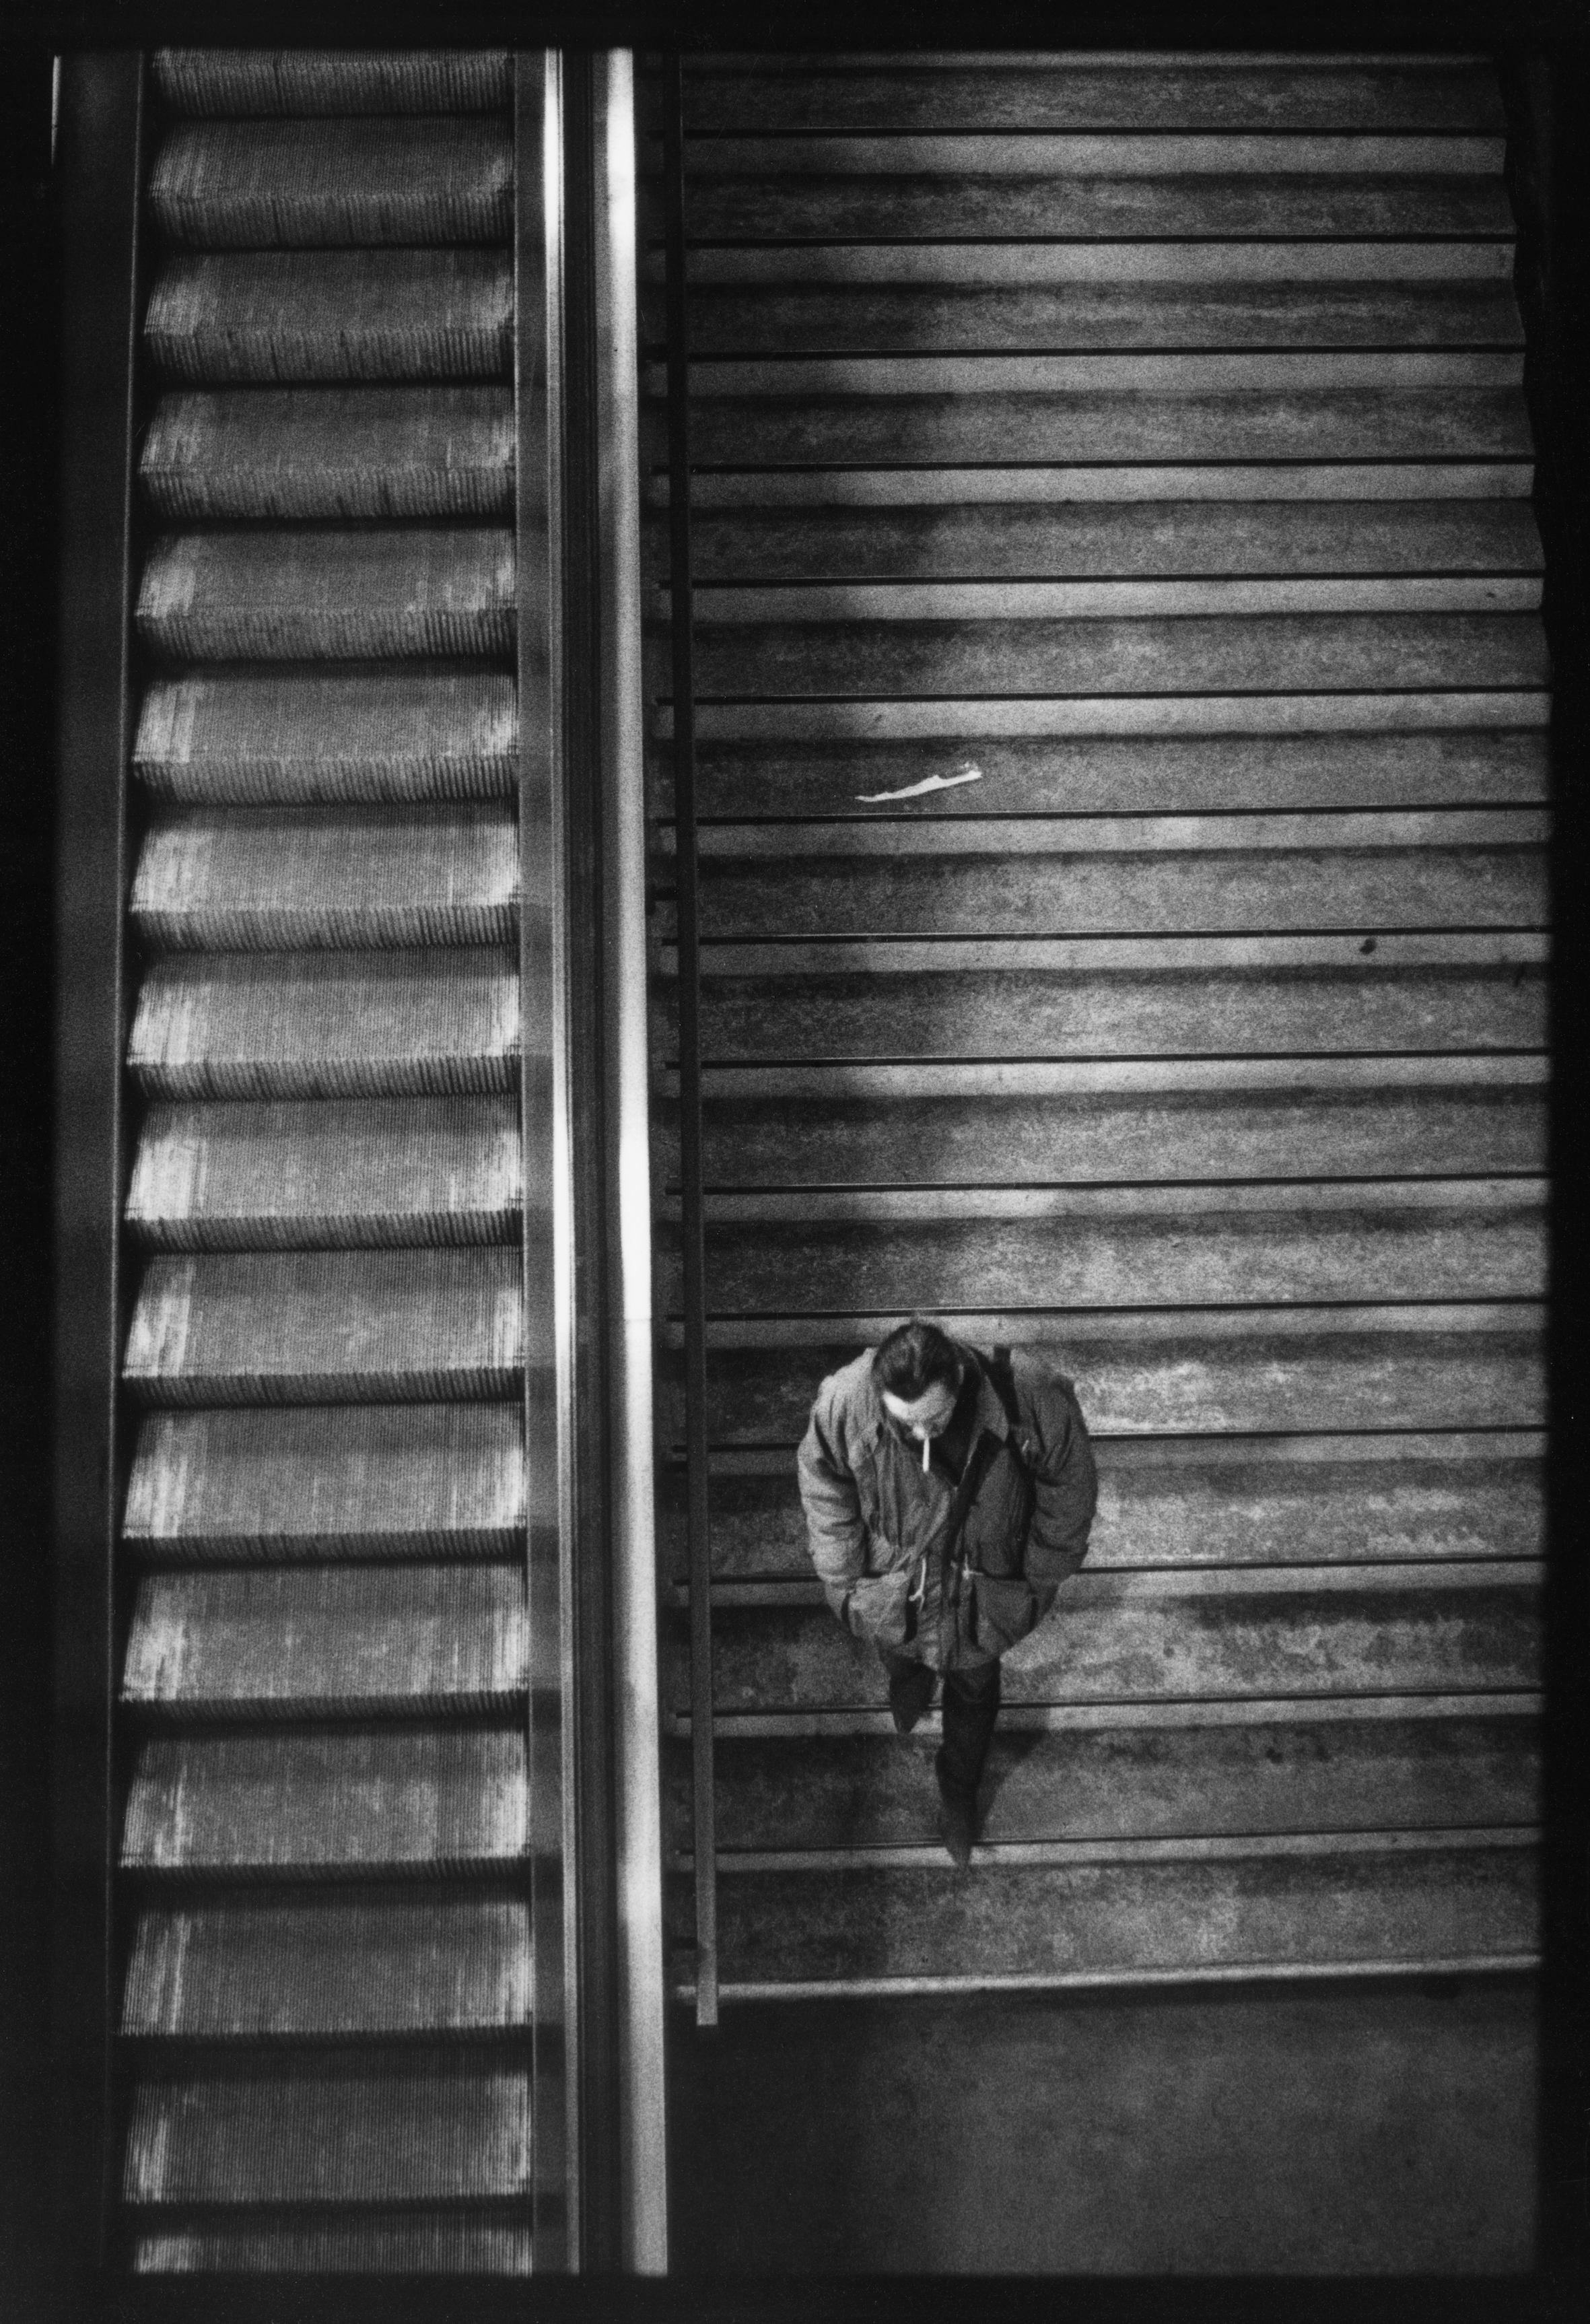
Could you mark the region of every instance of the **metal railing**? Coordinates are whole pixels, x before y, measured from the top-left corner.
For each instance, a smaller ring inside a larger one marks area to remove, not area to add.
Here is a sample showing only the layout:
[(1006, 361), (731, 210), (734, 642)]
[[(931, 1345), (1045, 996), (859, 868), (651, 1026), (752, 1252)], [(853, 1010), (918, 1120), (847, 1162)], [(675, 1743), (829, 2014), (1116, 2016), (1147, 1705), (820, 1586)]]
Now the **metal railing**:
[(678, 1020), (678, 1101), (688, 1519), (693, 1837), (696, 1946), (695, 2011), (697, 2026), (715, 2026), (718, 2017), (717, 1921), (706, 1388), (706, 1350), (702, 1140), (698, 874), (696, 835), (689, 402), (682, 71), (676, 51), (668, 56), (664, 79), (667, 385), (670, 515), (670, 595), (673, 710), (672, 733), (676, 864), (676, 982)]

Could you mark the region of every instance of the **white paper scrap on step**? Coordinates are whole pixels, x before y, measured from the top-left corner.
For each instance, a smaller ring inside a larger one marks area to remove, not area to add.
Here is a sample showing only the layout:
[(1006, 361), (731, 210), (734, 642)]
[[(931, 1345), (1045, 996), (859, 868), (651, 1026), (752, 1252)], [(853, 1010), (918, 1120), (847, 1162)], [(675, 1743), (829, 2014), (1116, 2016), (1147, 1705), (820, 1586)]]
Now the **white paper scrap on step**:
[(892, 791), (857, 795), (858, 803), (884, 803), (910, 798), (982, 779), (984, 770), (969, 761), (961, 770), (951, 776), (931, 775), (912, 785)]

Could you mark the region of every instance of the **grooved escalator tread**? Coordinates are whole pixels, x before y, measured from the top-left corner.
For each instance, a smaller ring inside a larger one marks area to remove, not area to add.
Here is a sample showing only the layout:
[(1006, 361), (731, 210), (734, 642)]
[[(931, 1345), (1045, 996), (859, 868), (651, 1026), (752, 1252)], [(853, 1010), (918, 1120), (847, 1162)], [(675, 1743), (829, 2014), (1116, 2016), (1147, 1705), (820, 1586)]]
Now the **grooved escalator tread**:
[(167, 522), (245, 519), (505, 518), (512, 509), (514, 429), (511, 389), (502, 385), (238, 387), (175, 391), (161, 397), (147, 427), (139, 462), (140, 488), (156, 516)]
[[(1466, 1708), (1451, 1698), (1255, 1706), (1252, 1721), (1189, 1718), (1145, 1721), (1139, 1708), (1103, 1710), (1099, 1723), (1031, 1727), (1008, 1712), (993, 1739), (985, 1783), (982, 1835), (988, 1843), (1527, 1824), (1539, 1813), (1539, 1704), (1531, 1698)], [(725, 1850), (819, 1849), (933, 1843), (937, 1795), (928, 1758), (938, 1742), (938, 1720), (925, 1722), (914, 1745), (903, 1748), (892, 1733), (783, 1737), (764, 1719), (752, 1737), (720, 1731), (715, 1746), (717, 1846)], [(691, 1829), (686, 1752), (676, 1746), (668, 1760), (667, 1797), (676, 1848), (688, 1852)]]
[(136, 1240), (146, 1248), (168, 1250), (501, 1241), (517, 1234), (522, 1206), (520, 1138), (517, 1105), (507, 1097), (240, 1105), (154, 1105), (141, 1128), (124, 1215)]
[(508, 530), (407, 528), (348, 531), (319, 527), (309, 530), (218, 531), (165, 537), (153, 542), (143, 567), (136, 614), (139, 636), (153, 654), (169, 662), (335, 660), (455, 655), (500, 659), (511, 652), (514, 639), (515, 563), (513, 535)]
[(489, 50), (243, 49), (170, 47), (152, 51), (154, 83), (164, 104), (178, 115), (235, 115), (464, 113), (507, 108), (512, 99), (510, 52)]
[(529, 2025), (532, 1973), (528, 1902), (512, 1894), (319, 1889), (272, 1894), (245, 1889), (198, 1900), (145, 1901), (138, 1914), (122, 2004), (122, 2035), (200, 2040), (505, 2033)]
[(124, 1870), (185, 1880), (216, 1877), (332, 1879), (361, 1874), (461, 1876), (509, 1869), (524, 1860), (532, 1835), (527, 1748), (522, 1716), (509, 1727), (406, 1725), (385, 1729), (284, 1728), (230, 1733), (154, 1735), (139, 1741), (134, 1756), (118, 1860)]
[(511, 128), (499, 116), (433, 114), (335, 118), (207, 119), (177, 122), (161, 141), (149, 181), (148, 198), (152, 222), (171, 243), (185, 248), (303, 248), (379, 244), (480, 244), (508, 240), (514, 213)]
[(137, 1560), (175, 1563), (509, 1555), (522, 1539), (527, 1512), (522, 1418), (513, 1406), (403, 1405), (155, 1413), (139, 1421), (123, 1520), (123, 1545)]
[(532, 2236), (528, 2219), (411, 2206), (400, 2211), (366, 2210), (344, 2217), (298, 2213), (285, 2218), (207, 2219), (201, 2224), (142, 2226), (129, 2240), (129, 2266), (134, 2274), (187, 2275), (449, 2276), (530, 2275), (532, 2269)]
[(517, 932), (519, 873), (518, 825), (510, 806), (354, 807), (311, 813), (288, 808), (172, 809), (153, 820), (140, 852), (128, 908), (133, 924), (151, 948), (234, 954), (252, 950), (298, 952), (317, 945), (346, 950), (508, 944)]
[(325, 803), (511, 795), (517, 769), (518, 726), (515, 682), (506, 672), (466, 667), (356, 670), (245, 669), (156, 677), (145, 691), (133, 756), (133, 771), (153, 795), (184, 804)]
[(462, 949), (446, 951), (168, 956), (152, 964), (140, 986), (127, 1056), (133, 1078), (146, 1095), (169, 1099), (321, 1097), (505, 1090), (516, 1085), (519, 1038), (519, 994), (515, 958), (508, 951)]
[(253, 1568), (146, 1574), (138, 1586), (121, 1683), (123, 1703), (187, 1719), (502, 1711), (524, 1693), (529, 1683), (531, 1651), (522, 1573), (508, 1564), (426, 1565), (409, 1561), (398, 1565)]
[(464, 247), (337, 252), (176, 254), (167, 259), (154, 282), (143, 326), (147, 353), (163, 374), (192, 384), (504, 376), (512, 350), (512, 276), (508, 253)]
[[(351, 2202), (383, 2204), (526, 2197), (533, 2189), (528, 2063), (440, 2052), (377, 2055), (354, 2051), (207, 2063), (202, 2070), (143, 2070), (133, 2086), (122, 2195), (134, 2207)], [(551, 2183), (555, 2157), (535, 2158)]]
[(441, 1397), (510, 1397), (519, 1388), (525, 1363), (544, 1360), (545, 1319), (524, 1316), (521, 1253), (512, 1246), (478, 1248), (161, 1256), (144, 1267), (128, 1332), (122, 1379), (137, 1402), (149, 1405), (429, 1401)]
[[(975, 1346), (1008, 1342), (1038, 1347), (1080, 1385), (1084, 1417), (1094, 1434), (1512, 1429), (1541, 1426), (1545, 1416), (1542, 1313), (1524, 1302), (1496, 1305), (1179, 1311), (1073, 1315), (945, 1312), (946, 1327)], [(896, 1313), (708, 1324), (708, 1409), (710, 1439), (725, 1446), (795, 1443), (821, 1381), (904, 1318)], [(684, 1441), (678, 1327), (664, 1331), (657, 1402), (664, 1443)]]

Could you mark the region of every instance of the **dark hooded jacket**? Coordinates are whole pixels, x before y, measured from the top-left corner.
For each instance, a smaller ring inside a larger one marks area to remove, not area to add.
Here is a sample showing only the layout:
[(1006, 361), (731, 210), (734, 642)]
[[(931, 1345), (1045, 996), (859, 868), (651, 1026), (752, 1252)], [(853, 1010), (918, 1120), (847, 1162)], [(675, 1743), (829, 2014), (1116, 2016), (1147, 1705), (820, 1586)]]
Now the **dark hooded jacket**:
[(978, 1463), (976, 1488), (954, 1554), (945, 1554), (956, 1487), (938, 1459), (924, 1475), (920, 1444), (887, 1413), (874, 1381), (870, 1349), (822, 1383), (796, 1461), (811, 1554), (832, 1608), (856, 1635), (938, 1668), (974, 1665), (1001, 1654), (1049, 1613), (1060, 1584), (1083, 1560), (1098, 1494), (1093, 1454), (1071, 1383), (1034, 1351), (979, 1351), (962, 1346), (959, 1352), (976, 1371), (976, 1397), (968, 1460)]

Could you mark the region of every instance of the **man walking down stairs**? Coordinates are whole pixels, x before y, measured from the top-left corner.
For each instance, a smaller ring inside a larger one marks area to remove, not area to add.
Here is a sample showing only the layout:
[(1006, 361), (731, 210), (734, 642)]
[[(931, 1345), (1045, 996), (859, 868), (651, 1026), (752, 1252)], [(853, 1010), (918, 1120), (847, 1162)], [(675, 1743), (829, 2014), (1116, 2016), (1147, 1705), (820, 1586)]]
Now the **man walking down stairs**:
[(887, 1673), (895, 1729), (908, 1735), (932, 1702), (935, 1673), (942, 1672), (942, 1743), (935, 1762), (942, 1835), (953, 1863), (966, 1869), (976, 1834), (978, 1788), (998, 1709), (1001, 1656), (1050, 1612), (1061, 1582), (1082, 1563), (1098, 1494), (1092, 1452), (1071, 1383), (1026, 1351), (979, 1355), (918, 1317), (823, 1383), (798, 1458), (812, 1558), (832, 1609), (854, 1634), (873, 1643)]

